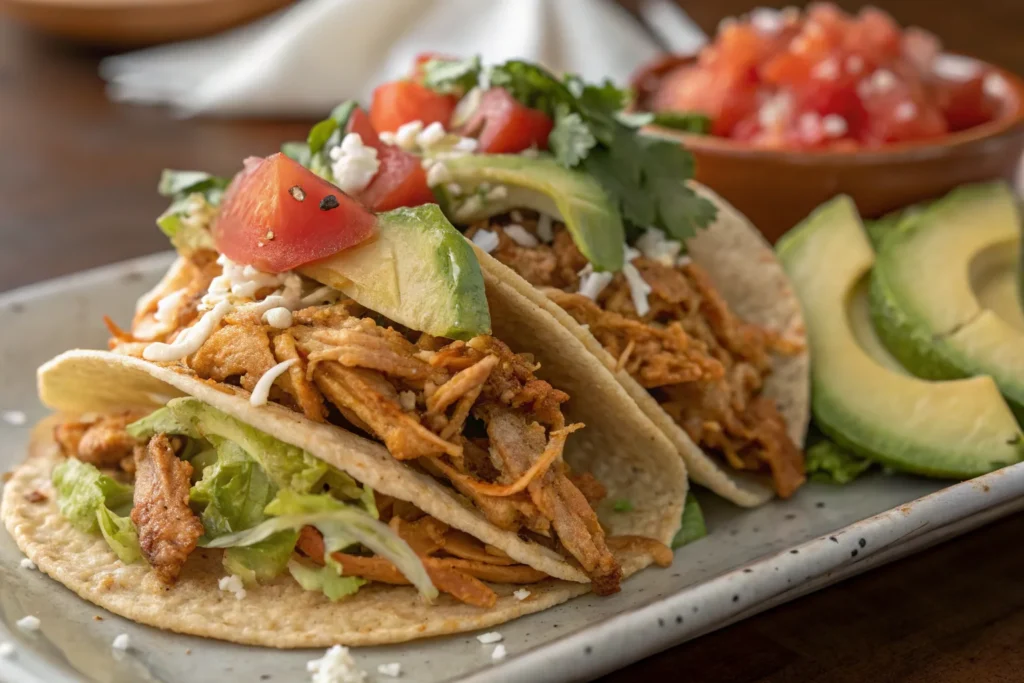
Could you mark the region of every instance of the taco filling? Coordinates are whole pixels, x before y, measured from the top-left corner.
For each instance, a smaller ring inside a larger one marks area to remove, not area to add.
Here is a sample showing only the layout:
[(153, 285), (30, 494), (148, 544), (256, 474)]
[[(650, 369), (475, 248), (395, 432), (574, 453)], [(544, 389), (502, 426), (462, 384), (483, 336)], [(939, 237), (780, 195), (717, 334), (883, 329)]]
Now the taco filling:
[(640, 249), (626, 248), (627, 268), (613, 274), (595, 272), (562, 222), (534, 212), (517, 210), (471, 224), (465, 235), (546, 294), (592, 334), (617, 361), (617, 369), (628, 372), (705, 452), (718, 456), (736, 470), (770, 474), (776, 494), (787, 499), (805, 480), (803, 454), (787, 433), (786, 423), (774, 402), (760, 394), (771, 371), (773, 355), (794, 353), (803, 350), (775, 333), (739, 319), (717, 292), (706, 271), (684, 255), (681, 242), (668, 240), (662, 232), (651, 228), (635, 242)]

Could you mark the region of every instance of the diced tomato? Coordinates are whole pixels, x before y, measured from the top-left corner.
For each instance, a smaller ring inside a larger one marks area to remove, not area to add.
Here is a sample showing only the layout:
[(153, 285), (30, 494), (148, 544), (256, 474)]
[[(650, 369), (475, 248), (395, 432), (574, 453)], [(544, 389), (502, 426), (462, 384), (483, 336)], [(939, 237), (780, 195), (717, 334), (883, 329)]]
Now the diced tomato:
[(485, 153), (517, 153), (529, 148), (548, 149), (548, 137), (553, 127), (553, 123), (550, 117), (538, 110), (531, 109), (520, 103), (504, 88), (491, 88), (484, 93), (477, 108), (461, 130), (463, 135), (474, 135), (478, 137), (478, 151)]
[(946, 80), (937, 85), (937, 96), (951, 131), (965, 130), (996, 118), (999, 110), (999, 101), (985, 93), (984, 83), (987, 75), (983, 72), (970, 79), (962, 81)]
[(264, 158), (247, 158), (244, 169), (226, 190), (219, 215), (212, 230), (217, 249), (233, 260), (269, 272), (282, 272), (312, 261), (327, 257), (369, 239), (375, 232), (376, 218), (358, 202), (327, 181), (280, 153)]
[(377, 150), (380, 169), (367, 188), (358, 195), (359, 200), (373, 211), (379, 212), (405, 206), (411, 207), (434, 202), (434, 196), (427, 184), (425, 172), (418, 157), (394, 146), (385, 144), (381, 141), (368, 116), (360, 107), (353, 111), (348, 123), (346, 132), (359, 134), (363, 144), (373, 147)]
[(653, 108), (704, 113), (712, 121), (712, 135), (729, 136), (740, 121), (756, 114), (759, 105), (757, 82), (752, 74), (729, 74), (711, 70), (685, 67), (667, 75)]
[(874, 7), (864, 7), (854, 21), (848, 23), (845, 44), (849, 52), (871, 57), (875, 63), (883, 63), (901, 58), (901, 35), (899, 26), (888, 13)]
[(418, 83), (407, 80), (398, 80), (380, 86), (374, 90), (370, 115), (371, 122), (377, 132), (395, 132), (401, 125), (418, 120), (425, 125), (436, 122), (440, 123), (447, 128), (458, 100), (454, 96), (437, 93)]

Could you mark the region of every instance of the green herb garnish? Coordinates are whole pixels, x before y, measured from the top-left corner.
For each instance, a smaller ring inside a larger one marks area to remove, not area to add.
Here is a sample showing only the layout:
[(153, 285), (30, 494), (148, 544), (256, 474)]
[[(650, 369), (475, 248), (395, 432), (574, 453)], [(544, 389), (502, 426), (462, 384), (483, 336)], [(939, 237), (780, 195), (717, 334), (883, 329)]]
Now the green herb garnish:
[(440, 93), (464, 92), (473, 87), (501, 86), (520, 102), (551, 116), (555, 124), (549, 139), (549, 146), (558, 162), (567, 168), (577, 168), (596, 177), (618, 206), (632, 236), (648, 227), (660, 228), (674, 239), (685, 240), (710, 223), (717, 213), (714, 205), (698, 195), (683, 182), (693, 175), (693, 158), (679, 143), (640, 134), (638, 128), (652, 120), (649, 115), (624, 113), (630, 94), (607, 81), (598, 85), (584, 83), (579, 77), (571, 75), (560, 79), (538, 65), (515, 60), (486, 69), (476, 57), (463, 61), (431, 60), (424, 67), (424, 84)]
[(679, 131), (703, 135), (709, 134), (711, 129), (711, 119), (704, 114), (688, 112), (660, 112), (652, 115), (651, 122), (655, 125)]
[(619, 513), (623, 513), (630, 512), (634, 510), (634, 505), (630, 500), (626, 499), (621, 499), (613, 502), (612, 508), (614, 512)]

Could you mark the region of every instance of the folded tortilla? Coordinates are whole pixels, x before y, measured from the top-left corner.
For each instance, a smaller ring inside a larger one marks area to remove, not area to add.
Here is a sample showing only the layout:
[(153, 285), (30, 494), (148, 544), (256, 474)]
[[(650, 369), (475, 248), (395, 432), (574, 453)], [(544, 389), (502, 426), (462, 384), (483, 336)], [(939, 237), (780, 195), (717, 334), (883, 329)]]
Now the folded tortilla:
[[(774, 400), (787, 424), (787, 431), (795, 444), (803, 446), (810, 417), (810, 379), (805, 327), (799, 302), (769, 243), (745, 216), (708, 188), (692, 183), (697, 192), (715, 203), (718, 209), (717, 221), (686, 242), (689, 256), (710, 275), (717, 290), (741, 319), (774, 332), (804, 349), (800, 354), (775, 356), (772, 371), (766, 381), (763, 394)], [(543, 327), (548, 316), (552, 316), (610, 371), (630, 397), (672, 442), (686, 464), (691, 479), (740, 506), (753, 507), (765, 503), (775, 495), (766, 477), (733, 471), (702, 451), (649, 393), (626, 370), (618, 368), (618, 362), (584, 326), (510, 268), (477, 247), (477, 254), (486, 277), (495, 279), (520, 295), (496, 303), (494, 328), (496, 335), (514, 342), (519, 349), (533, 353), (552, 371), (554, 385), (564, 379), (558, 371), (568, 366), (556, 364), (548, 340), (503, 322), (531, 320), (533, 325)], [(502, 309), (501, 304), (520, 306), (528, 303), (536, 310)]]
[[(412, 503), (425, 513), (505, 552), (512, 558), (554, 577), (525, 587), (531, 595), (521, 601), (511, 594), (521, 586), (490, 585), (498, 595), (497, 605), (488, 609), (469, 606), (443, 594), (430, 606), (410, 587), (370, 584), (339, 602), (330, 602), (322, 593), (305, 591), (288, 575), (248, 589), (241, 601), (217, 588), (224, 573), (219, 552), (199, 548), (190, 556), (177, 583), (170, 590), (158, 582), (145, 563), (123, 564), (100, 537), (79, 532), (58, 511), (49, 474), (62, 457), (52, 439), (52, 420), (36, 428), (29, 459), (15, 473), (5, 491), (0, 515), (20, 548), (43, 571), (88, 600), (135, 621), (175, 631), (250, 644), (285, 648), (383, 644), (488, 627), (546, 608), (588, 591), (587, 576), (557, 553), (497, 527), (438, 482), (393, 458), (384, 446), (333, 425), (314, 422), (276, 403), (253, 408), (248, 392), (222, 384), (212, 385), (180, 370), (105, 351), (74, 350), (57, 357), (39, 370), (39, 395), (47, 406), (70, 415), (133, 409), (155, 409), (180, 396), (191, 396), (284, 442), (297, 446), (381, 493)], [(638, 535), (669, 544), (678, 529), (687, 490), (686, 470), (670, 441), (632, 401), (628, 389), (612, 377), (569, 328), (561, 325), (504, 278), (484, 272), (495, 337), (521, 349), (528, 338), (534, 347), (554, 350), (540, 355), (543, 377), (573, 397), (563, 408), (568, 420), (587, 424), (569, 439), (564, 457), (575, 472), (590, 472), (608, 490), (607, 501), (630, 500), (631, 510), (618, 512), (603, 504), (597, 511), (609, 536)], [(626, 577), (654, 561), (648, 552), (632, 550), (615, 554)], [(46, 499), (28, 494), (38, 490)]]

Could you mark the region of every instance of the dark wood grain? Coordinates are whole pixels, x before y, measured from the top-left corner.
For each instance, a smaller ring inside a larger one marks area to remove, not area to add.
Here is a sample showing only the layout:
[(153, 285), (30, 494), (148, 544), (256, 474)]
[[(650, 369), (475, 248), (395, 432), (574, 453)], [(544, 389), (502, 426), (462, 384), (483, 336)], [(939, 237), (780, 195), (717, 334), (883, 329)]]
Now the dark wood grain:
[[(96, 70), (98, 56), (28, 34), (0, 16), (0, 290), (167, 248), (153, 221), (166, 204), (153, 190), (163, 167), (199, 168), (228, 173), (247, 155), (270, 153), (282, 140), (304, 135), (309, 122), (272, 123), (201, 120), (180, 121), (161, 110), (113, 105), (106, 100)], [(693, 683), (840, 683), (861, 681), (915, 683), (976, 683), (1024, 681), (1024, 550), (1024, 515), (1018, 515), (957, 540), (654, 656), (603, 679), (607, 683), (684, 680)], [(1024, 73), (1024, 44), (1019, 40), (1024, 21), (1022, 0), (891, 0), (882, 3), (901, 21), (934, 29), (948, 45)], [(751, 9), (750, 0), (692, 0), (685, 5), (704, 30), (713, 30), (722, 17)], [(861, 3), (840, 2), (849, 8)]]

